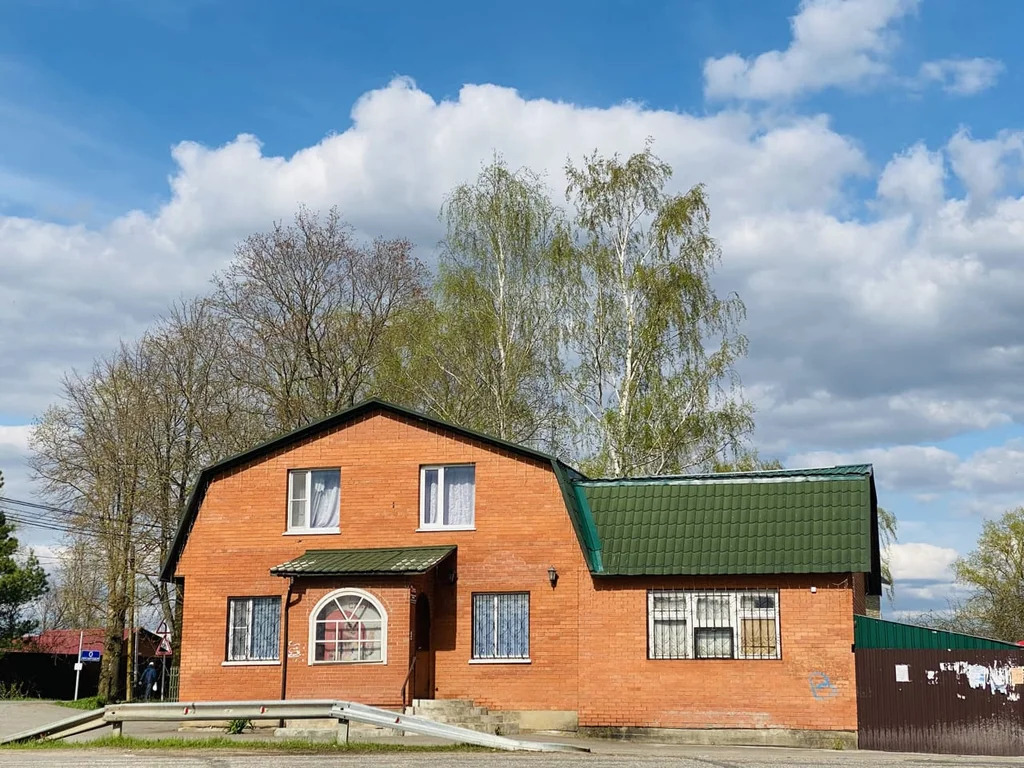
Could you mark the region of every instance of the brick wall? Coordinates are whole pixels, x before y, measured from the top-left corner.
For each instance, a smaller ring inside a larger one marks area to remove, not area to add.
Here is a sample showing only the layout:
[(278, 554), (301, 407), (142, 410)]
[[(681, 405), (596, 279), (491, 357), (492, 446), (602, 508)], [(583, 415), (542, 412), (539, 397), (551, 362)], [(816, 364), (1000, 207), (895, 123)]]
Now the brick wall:
[[(581, 586), (580, 683), (580, 724), (588, 726), (641, 726), (687, 728), (780, 728), (843, 730), (856, 730), (856, 697), (854, 668), (851, 582), (843, 577), (795, 577), (641, 578), (599, 580)], [(773, 660), (647, 659), (647, 589), (714, 589), (779, 587), (781, 659)]]
[[(279, 698), (282, 666), (224, 666), (228, 597), (286, 595), (287, 580), (269, 575), (269, 569), (310, 549), (457, 544), (456, 583), (426, 577), (295, 581), (287, 642), (287, 697), (348, 699), (397, 707), (411, 654), (414, 609), (410, 589), (427, 596), (432, 606), (437, 698), (468, 698), (494, 709), (578, 710), (581, 725), (856, 729), (852, 613), (863, 592), (862, 583), (844, 576), (698, 579), (593, 579), (587, 570), (550, 466), (381, 411), (232, 471), (211, 483), (177, 569), (185, 581), (180, 694), (184, 700)], [(647, 660), (647, 588), (779, 587), (782, 659), (769, 661)], [(334, 588), (357, 586), (373, 594), (388, 610), (388, 659), (380, 665), (309, 664), (308, 619), (318, 600)], [(530, 592), (530, 664), (470, 664), (472, 594), (490, 591)], [(463, 463), (476, 464), (476, 531), (418, 531), (419, 467), (424, 464)], [(287, 472), (291, 468), (341, 467), (340, 535), (286, 535)], [(548, 584), (548, 566), (560, 572), (556, 588)]]
[[(224, 666), (228, 596), (285, 595), (286, 580), (269, 574), (270, 568), (312, 549), (457, 544), (457, 586), (439, 589), (433, 597), (437, 697), (472, 697), (482, 704), (508, 708), (573, 710), (577, 709), (577, 580), (584, 561), (550, 465), (380, 412), (237, 469), (211, 483), (176, 571), (186, 582), (183, 623), (180, 696), (195, 699), (280, 697), (281, 666)], [(308, 665), (308, 614), (329, 585), (296, 579), (301, 601), (291, 610), (289, 632), (288, 689), (288, 697), (351, 696), (367, 703), (396, 704), (409, 665), (409, 581), (396, 578), (363, 585), (389, 606), (388, 664), (377, 668), (366, 665)], [(472, 592), (530, 591), (532, 664), (470, 664)], [(463, 463), (476, 464), (476, 531), (419, 531), (419, 467), (424, 464)], [(287, 472), (291, 468), (341, 467), (340, 535), (286, 535)], [(547, 567), (555, 565), (561, 576), (556, 590), (548, 582)]]

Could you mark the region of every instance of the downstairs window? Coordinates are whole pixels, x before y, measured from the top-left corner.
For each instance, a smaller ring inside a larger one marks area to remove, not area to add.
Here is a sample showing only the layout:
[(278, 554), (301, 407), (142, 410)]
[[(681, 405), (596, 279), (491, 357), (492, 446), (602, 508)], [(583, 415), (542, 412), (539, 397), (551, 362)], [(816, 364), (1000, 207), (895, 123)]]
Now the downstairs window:
[(648, 595), (648, 659), (780, 659), (780, 633), (777, 589), (752, 590), (649, 590)]

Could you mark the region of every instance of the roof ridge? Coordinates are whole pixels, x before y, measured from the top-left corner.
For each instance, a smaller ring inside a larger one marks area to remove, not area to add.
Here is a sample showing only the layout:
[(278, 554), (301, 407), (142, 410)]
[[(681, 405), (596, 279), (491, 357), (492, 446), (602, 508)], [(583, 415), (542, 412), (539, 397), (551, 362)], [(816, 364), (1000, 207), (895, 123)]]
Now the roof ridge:
[(873, 464), (851, 464), (819, 467), (704, 473), (694, 473), (629, 477), (590, 478), (574, 481), (576, 485), (614, 485), (672, 483), (718, 482), (750, 480), (795, 480), (803, 478), (824, 479), (844, 479), (852, 476), (861, 477), (873, 475)]

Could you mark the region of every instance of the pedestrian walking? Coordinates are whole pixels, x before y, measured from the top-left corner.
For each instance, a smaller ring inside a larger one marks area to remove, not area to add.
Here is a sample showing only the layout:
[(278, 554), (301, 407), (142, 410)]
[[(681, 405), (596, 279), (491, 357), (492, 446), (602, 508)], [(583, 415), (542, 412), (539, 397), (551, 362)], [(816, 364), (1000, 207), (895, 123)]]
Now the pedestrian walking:
[(142, 688), (142, 697), (144, 701), (149, 701), (156, 692), (158, 687), (157, 680), (158, 674), (153, 661), (150, 661), (142, 673), (140, 680), (140, 684)]

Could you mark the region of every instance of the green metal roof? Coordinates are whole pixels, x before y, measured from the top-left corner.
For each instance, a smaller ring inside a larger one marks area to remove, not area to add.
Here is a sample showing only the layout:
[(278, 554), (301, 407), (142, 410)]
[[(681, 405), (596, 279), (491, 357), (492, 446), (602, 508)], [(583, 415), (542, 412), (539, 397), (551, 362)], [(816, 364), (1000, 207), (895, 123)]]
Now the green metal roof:
[(456, 550), (454, 545), (440, 546), (396, 548), (309, 550), (299, 557), (272, 568), (270, 573), (280, 576), (365, 575), (377, 575), (423, 573), (435, 566)]
[(860, 465), (819, 470), (795, 470), (604, 481), (580, 481), (575, 484), (595, 523), (601, 545), (602, 575), (689, 575), (799, 573), (872, 572), (874, 510), (872, 468)]
[(854, 639), (856, 648), (899, 649), (968, 650), (1014, 649), (1024, 652), (1024, 648), (1014, 643), (987, 638), (878, 619), (860, 615), (854, 615)]

